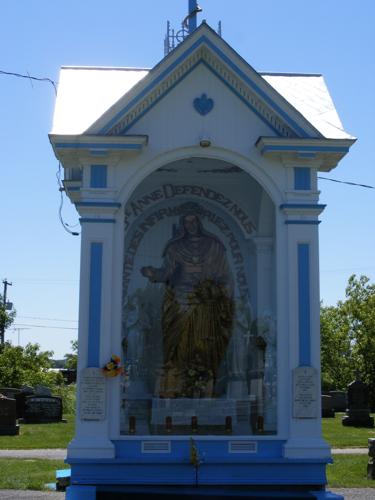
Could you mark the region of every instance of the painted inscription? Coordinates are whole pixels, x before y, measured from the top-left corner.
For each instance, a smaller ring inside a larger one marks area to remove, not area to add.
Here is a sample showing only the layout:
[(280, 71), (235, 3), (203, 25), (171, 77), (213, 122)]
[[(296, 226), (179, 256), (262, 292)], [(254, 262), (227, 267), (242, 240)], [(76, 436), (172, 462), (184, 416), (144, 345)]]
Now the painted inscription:
[(231, 229), (222, 218), (208, 209), (201, 206), (195, 203), (190, 204), (185, 204), (159, 209), (147, 216), (134, 232), (127, 247), (124, 259), (123, 290), (125, 295), (129, 286), (133, 269), (135, 257), (139, 246), (145, 234), (156, 224), (167, 217), (174, 217), (182, 215), (186, 210), (187, 206), (194, 206), (195, 212), (199, 214), (201, 218), (207, 220), (218, 227), (227, 240), (230, 250), (234, 266), (235, 276), (237, 286), (242, 297), (248, 297), (248, 287), (244, 263), (244, 259), (237, 239)]
[(172, 199), (176, 197), (194, 197), (208, 200), (216, 203), (230, 213), (243, 229), (246, 234), (250, 234), (255, 230), (255, 226), (246, 212), (236, 203), (225, 195), (210, 188), (197, 185), (178, 185), (166, 184), (159, 188), (137, 199), (130, 202), (127, 206), (125, 212), (125, 230), (129, 227), (133, 219), (143, 214), (145, 210), (153, 204), (163, 200)]

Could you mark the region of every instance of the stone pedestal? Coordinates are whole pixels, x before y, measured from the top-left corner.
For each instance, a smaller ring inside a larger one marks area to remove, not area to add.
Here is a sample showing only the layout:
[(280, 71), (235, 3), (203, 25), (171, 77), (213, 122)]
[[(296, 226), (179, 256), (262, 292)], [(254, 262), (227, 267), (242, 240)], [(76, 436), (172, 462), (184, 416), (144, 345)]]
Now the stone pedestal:
[(348, 409), (346, 413), (342, 420), (342, 424), (345, 426), (363, 427), (374, 428), (374, 418), (370, 416), (370, 410), (368, 409), (356, 410), (358, 409)]

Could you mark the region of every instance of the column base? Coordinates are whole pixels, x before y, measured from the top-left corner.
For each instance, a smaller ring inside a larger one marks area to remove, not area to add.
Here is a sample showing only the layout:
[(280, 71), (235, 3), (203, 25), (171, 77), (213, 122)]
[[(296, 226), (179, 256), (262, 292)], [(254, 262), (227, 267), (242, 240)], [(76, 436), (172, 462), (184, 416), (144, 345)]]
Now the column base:
[(76, 458), (85, 459), (104, 459), (102, 458), (110, 459), (115, 458), (115, 448), (112, 442), (108, 440), (102, 439), (96, 439), (92, 438), (74, 438), (68, 446), (67, 453), (67, 461), (69, 464), (69, 459), (78, 459)]
[(329, 445), (322, 439), (294, 438), (287, 441), (284, 446), (284, 452), (283, 454), (284, 458), (299, 459), (303, 459), (307, 458), (312, 459), (330, 459), (331, 455), (331, 449)]

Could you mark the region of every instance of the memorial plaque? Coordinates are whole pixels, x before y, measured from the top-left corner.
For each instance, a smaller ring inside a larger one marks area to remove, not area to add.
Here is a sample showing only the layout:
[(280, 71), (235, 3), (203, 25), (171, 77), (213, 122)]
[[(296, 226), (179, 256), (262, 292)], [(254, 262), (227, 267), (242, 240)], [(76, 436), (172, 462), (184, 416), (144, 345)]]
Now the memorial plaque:
[(26, 423), (45, 423), (62, 422), (62, 400), (60, 397), (48, 396), (29, 396), (25, 398), (24, 407), (24, 414), (23, 418)]
[(80, 404), (80, 419), (83, 420), (99, 421), (105, 419), (106, 407), (106, 380), (100, 368), (85, 368), (81, 372), (79, 388)]
[(318, 418), (318, 396), (319, 398), (317, 370), (315, 368), (308, 366), (294, 368), (293, 375), (293, 418)]

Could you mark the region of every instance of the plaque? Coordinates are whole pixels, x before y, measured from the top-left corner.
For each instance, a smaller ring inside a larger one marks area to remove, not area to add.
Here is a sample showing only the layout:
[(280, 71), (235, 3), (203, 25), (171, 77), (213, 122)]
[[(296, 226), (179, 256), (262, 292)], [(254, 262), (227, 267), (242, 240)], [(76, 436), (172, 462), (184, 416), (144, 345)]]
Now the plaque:
[(80, 420), (100, 421), (105, 419), (106, 399), (106, 382), (105, 377), (102, 373), (100, 368), (86, 368), (81, 371), (79, 388), (80, 400)]
[(308, 366), (294, 368), (293, 375), (293, 418), (318, 418), (318, 380), (317, 371), (315, 368)]

